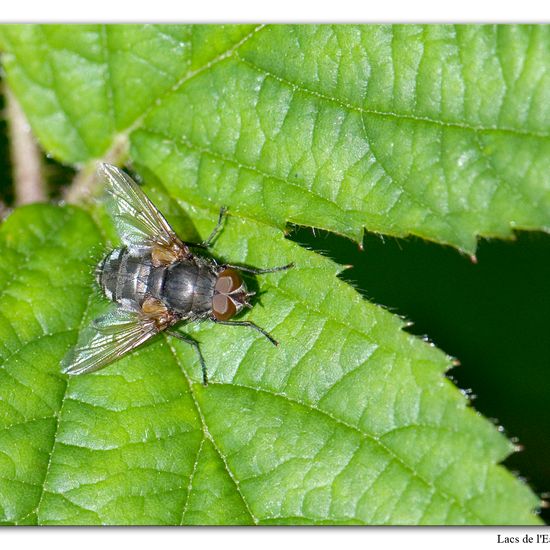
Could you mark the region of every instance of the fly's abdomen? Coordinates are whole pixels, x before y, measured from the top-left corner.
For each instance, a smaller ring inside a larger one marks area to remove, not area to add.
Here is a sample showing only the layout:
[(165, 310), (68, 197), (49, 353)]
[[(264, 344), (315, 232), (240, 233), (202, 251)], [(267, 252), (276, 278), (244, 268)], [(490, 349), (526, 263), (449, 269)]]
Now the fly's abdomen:
[(132, 256), (126, 248), (118, 248), (107, 255), (98, 269), (98, 281), (103, 292), (108, 299), (117, 302), (124, 300), (130, 300), (141, 306), (147, 294), (151, 296), (150, 287), (162, 287), (162, 273), (155, 274), (157, 281), (150, 283), (151, 273), (153, 269), (149, 258)]

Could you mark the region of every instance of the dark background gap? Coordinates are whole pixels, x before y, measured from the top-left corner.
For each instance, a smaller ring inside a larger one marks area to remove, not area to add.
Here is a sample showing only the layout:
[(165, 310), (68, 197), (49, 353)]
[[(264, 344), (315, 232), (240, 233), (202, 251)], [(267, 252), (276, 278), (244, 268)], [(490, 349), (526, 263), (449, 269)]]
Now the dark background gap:
[[(13, 207), (15, 198), (14, 194), (12, 170), (9, 147), (9, 140), (7, 123), (5, 114), (6, 105), (4, 96), (2, 79), (0, 77), (0, 215), (4, 209)], [(75, 171), (72, 167), (66, 166), (45, 155), (42, 155), (42, 172), (47, 184), (47, 190), (49, 197), (56, 201), (60, 199), (63, 191), (71, 181), (74, 176)]]
[[(11, 165), (9, 153), (8, 133), (7, 124), (5, 116), (5, 99), (3, 93), (3, 84), (1, 78), (0, 80), (0, 161), (0, 202), (5, 206), (12, 205), (14, 199), (11, 172)], [(2, 212), (1, 203), (0, 205), (0, 215)]]
[[(550, 490), (550, 416), (549, 412), (550, 370), (550, 235), (540, 232), (517, 232), (517, 240), (480, 240), (477, 252), (477, 264), (453, 249), (415, 238), (399, 239), (367, 234), (364, 240), (364, 251), (360, 251), (356, 243), (325, 231), (315, 230), (316, 237), (310, 228), (295, 228), (290, 239), (331, 257), (337, 262), (355, 266), (341, 274), (342, 279), (351, 283), (370, 301), (384, 306), (413, 322), (407, 331), (420, 336), (427, 335), (435, 345), (460, 361), (461, 365), (448, 373), (460, 389), (470, 389), (477, 397), (473, 403), (474, 408), (504, 428), (506, 435), (523, 446), (524, 450), (508, 457), (504, 463), (509, 469), (521, 475), (539, 495)], [(550, 523), (550, 509), (543, 509), (540, 514), (546, 523)]]

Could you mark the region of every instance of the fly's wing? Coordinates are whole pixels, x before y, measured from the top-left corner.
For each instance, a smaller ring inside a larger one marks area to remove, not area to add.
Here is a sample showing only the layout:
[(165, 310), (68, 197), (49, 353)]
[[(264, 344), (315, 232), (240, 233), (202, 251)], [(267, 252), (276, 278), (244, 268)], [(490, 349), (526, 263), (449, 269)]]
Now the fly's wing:
[(163, 216), (152, 203), (141, 189), (126, 173), (111, 164), (102, 164), (99, 169), (100, 174), (105, 176), (107, 182), (105, 188), (107, 199), (106, 203), (123, 243), (130, 248), (163, 248), (168, 256), (180, 257), (188, 252), (187, 248), (179, 238)]
[(69, 351), (62, 361), (61, 366), (64, 373), (74, 375), (92, 372), (100, 369), (137, 347), (159, 332), (153, 319), (143, 318), (138, 311), (130, 311), (119, 306), (112, 305), (109, 312), (93, 321), (81, 334), (77, 345)]

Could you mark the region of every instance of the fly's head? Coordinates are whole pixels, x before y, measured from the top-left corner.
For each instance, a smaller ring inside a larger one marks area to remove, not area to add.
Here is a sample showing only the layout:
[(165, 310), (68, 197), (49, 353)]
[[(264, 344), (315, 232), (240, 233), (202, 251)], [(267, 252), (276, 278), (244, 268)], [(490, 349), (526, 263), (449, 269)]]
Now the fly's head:
[(239, 313), (245, 307), (252, 307), (248, 300), (255, 292), (249, 292), (240, 274), (237, 270), (230, 267), (225, 267), (218, 273), (218, 277), (214, 288), (214, 292), (212, 304), (212, 313), (216, 320), (221, 321), (226, 321)]

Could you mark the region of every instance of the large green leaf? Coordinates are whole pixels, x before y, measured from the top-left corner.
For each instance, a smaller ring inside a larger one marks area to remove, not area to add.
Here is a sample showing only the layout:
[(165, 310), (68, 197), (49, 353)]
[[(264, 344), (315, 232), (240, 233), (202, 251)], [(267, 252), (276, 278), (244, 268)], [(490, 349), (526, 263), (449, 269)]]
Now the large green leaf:
[(101, 372), (69, 379), (59, 373), (59, 361), (101, 302), (93, 283), (93, 265), (104, 247), (106, 225), (78, 208), (37, 206), (17, 210), (0, 229), (0, 407), (0, 504), (3, 521), (14, 523), (468, 523), (534, 523), (537, 500), (527, 487), (498, 464), (514, 446), (469, 407), (466, 399), (443, 375), (452, 363), (442, 352), (402, 331), (403, 321), (369, 302), (337, 278), (339, 266), (284, 239), (282, 231), (287, 221), (327, 228), (359, 239), (363, 227), (391, 234), (416, 233), (473, 252), (477, 234), (508, 235), (511, 226), (542, 227), (549, 226), (549, 176), (543, 171), (547, 132), (544, 75), (550, 41), (546, 27), (189, 27), (113, 27), (13, 26), (0, 29), (8, 81), (21, 101), (44, 148), (64, 162), (82, 164), (110, 156), (129, 138), (131, 159), (148, 182), (148, 190), (187, 240), (211, 232), (219, 205), (228, 205), (232, 214), (214, 248), (215, 256), (259, 267), (296, 262), (292, 271), (259, 277), (262, 299), (247, 316), (282, 342), (276, 349), (254, 331), (206, 324), (187, 328), (201, 343), (212, 383), (202, 388), (198, 360), (188, 345), (163, 336)]
[[(550, 90), (547, 70), (550, 65), (550, 26), (399, 26), (147, 27), (12, 26), (3, 28), (4, 62), (9, 78), (46, 150), (66, 162), (82, 162), (105, 154), (120, 133), (130, 136), (137, 150), (161, 162), (168, 157), (195, 200), (226, 201), (233, 210), (282, 227), (289, 221), (322, 227), (359, 239), (363, 228), (394, 235), (415, 234), (474, 252), (477, 235), (510, 236), (512, 228), (550, 228), (550, 177), (546, 160), (549, 156)], [(212, 184), (223, 176), (224, 189)]]

